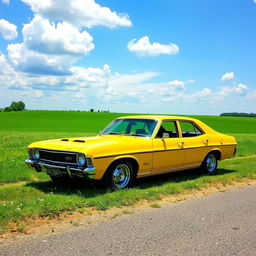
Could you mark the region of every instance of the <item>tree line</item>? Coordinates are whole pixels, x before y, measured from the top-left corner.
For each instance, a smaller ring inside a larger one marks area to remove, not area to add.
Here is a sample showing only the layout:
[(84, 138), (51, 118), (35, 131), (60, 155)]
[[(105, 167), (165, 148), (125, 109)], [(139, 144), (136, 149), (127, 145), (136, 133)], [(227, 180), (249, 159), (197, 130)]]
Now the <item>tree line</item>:
[(25, 109), (25, 103), (23, 101), (19, 101), (17, 102), (13, 101), (10, 105), (10, 106), (4, 108), (3, 110), (4, 112), (17, 111), (21, 111)]
[(228, 116), (243, 117), (256, 117), (256, 113), (241, 113), (235, 112), (231, 112), (229, 113), (221, 113), (220, 116)]

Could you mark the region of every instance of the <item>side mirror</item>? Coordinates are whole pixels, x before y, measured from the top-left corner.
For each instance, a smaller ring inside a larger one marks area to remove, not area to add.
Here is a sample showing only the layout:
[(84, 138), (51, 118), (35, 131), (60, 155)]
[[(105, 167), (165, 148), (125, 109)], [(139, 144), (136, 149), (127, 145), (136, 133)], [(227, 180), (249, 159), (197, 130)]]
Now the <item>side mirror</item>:
[(165, 139), (169, 138), (169, 134), (167, 133), (163, 133), (163, 134), (162, 138)]

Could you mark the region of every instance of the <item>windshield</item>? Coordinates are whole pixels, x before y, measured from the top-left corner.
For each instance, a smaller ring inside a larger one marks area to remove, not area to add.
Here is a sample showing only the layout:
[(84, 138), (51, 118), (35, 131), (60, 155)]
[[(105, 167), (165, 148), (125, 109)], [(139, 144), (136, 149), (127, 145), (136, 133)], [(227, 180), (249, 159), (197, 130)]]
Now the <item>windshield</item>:
[(156, 120), (146, 119), (116, 119), (100, 133), (102, 134), (121, 135), (134, 136), (151, 137), (157, 123), (157, 121)]

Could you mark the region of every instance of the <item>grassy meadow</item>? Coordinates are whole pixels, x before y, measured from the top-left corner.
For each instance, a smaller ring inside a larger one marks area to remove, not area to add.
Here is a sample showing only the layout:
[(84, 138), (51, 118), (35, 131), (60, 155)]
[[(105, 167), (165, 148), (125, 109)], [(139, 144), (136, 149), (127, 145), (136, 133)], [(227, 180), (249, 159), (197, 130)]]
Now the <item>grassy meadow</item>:
[(30, 143), (35, 141), (56, 138), (95, 135), (107, 125), (114, 118), (128, 114), (112, 113), (96, 113), (65, 111), (25, 111), (21, 112), (10, 112), (6, 113), (0, 112), (0, 230), (0, 235), (15, 226), (22, 232), (29, 218), (42, 217), (53, 217), (64, 211), (74, 211), (78, 209), (82, 210), (92, 206), (103, 211), (114, 206), (132, 205), (142, 199), (153, 201), (159, 199), (164, 195), (181, 193), (185, 190), (198, 189), (217, 183), (226, 184), (245, 179), (256, 179), (256, 118), (236, 117), (198, 116), (194, 116), (218, 131), (235, 136), (239, 145), (238, 152), (234, 158), (220, 162), (218, 175), (211, 176), (201, 176), (193, 172), (182, 172), (173, 174), (154, 176), (154, 178), (141, 179), (137, 183), (136, 187), (128, 190), (111, 192), (103, 190), (89, 183), (72, 184), (60, 187), (52, 183), (47, 175), (27, 169), (23, 161), (27, 158), (26, 146)]

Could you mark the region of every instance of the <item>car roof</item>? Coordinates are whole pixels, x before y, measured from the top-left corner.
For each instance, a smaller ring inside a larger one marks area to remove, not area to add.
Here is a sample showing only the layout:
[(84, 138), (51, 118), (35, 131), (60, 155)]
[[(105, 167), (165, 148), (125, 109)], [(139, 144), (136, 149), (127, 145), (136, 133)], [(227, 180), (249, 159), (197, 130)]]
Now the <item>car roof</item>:
[(156, 115), (135, 115), (133, 116), (125, 116), (117, 118), (119, 119), (146, 119), (163, 120), (167, 119), (172, 120), (172, 119), (177, 120), (191, 120), (189, 121), (198, 120), (193, 118), (188, 117), (178, 116)]

